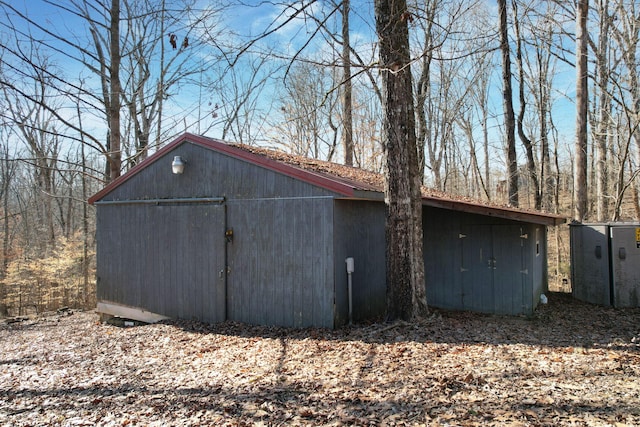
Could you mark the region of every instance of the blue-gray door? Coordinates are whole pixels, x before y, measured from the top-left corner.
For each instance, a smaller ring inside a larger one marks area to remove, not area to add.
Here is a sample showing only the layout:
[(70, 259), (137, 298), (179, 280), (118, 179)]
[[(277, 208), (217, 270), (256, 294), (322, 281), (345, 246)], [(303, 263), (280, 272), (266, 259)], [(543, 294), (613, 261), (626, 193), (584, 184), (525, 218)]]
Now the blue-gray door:
[(493, 267), (493, 247), (491, 225), (479, 225), (470, 227), (468, 231), (461, 234), (462, 253), (461, 266), (462, 286), (460, 298), (463, 310), (481, 311), (492, 311), (494, 294)]
[(471, 225), (461, 236), (462, 251), (461, 264), (461, 301), (462, 309), (475, 311), (508, 314), (518, 314), (523, 312), (526, 305), (525, 291), (526, 281), (523, 276), (527, 274), (523, 238), (528, 237), (523, 234), (520, 226), (512, 225)]
[(173, 318), (193, 319), (208, 322), (224, 321), (226, 300), (225, 289), (226, 272), (225, 265), (225, 207), (221, 204), (215, 203), (193, 204), (182, 203), (166, 204), (131, 203), (98, 206), (100, 222), (98, 268), (99, 283), (98, 298), (135, 307)]

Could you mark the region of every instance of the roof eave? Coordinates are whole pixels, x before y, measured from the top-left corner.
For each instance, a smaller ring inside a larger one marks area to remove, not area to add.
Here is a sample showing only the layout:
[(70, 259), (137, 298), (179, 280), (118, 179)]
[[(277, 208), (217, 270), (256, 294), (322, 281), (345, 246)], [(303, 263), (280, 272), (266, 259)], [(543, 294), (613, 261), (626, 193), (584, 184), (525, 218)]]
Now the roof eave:
[(475, 204), (462, 201), (448, 200), (431, 197), (423, 197), (422, 202), (423, 206), (428, 206), (488, 216), (537, 224), (541, 225), (552, 226), (560, 225), (566, 222), (566, 218), (559, 215), (549, 214), (538, 212), (531, 212), (507, 208)]

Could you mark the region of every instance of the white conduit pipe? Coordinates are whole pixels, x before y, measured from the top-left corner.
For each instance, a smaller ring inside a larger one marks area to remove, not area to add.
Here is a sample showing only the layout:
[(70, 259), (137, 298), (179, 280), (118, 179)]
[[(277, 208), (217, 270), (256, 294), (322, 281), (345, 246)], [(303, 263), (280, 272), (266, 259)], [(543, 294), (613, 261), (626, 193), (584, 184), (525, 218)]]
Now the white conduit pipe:
[(345, 259), (346, 264), (346, 268), (348, 276), (348, 294), (349, 316), (349, 324), (351, 325), (353, 320), (352, 301), (352, 274), (355, 270), (354, 269), (354, 257), (349, 257)]

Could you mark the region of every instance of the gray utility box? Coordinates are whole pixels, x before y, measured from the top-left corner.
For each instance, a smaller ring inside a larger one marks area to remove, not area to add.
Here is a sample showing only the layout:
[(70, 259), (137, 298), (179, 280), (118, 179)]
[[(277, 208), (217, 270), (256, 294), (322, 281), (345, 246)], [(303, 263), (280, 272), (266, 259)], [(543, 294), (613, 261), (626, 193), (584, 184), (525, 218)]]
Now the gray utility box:
[(640, 223), (620, 223), (586, 224), (574, 223), (570, 225), (572, 288), (574, 297), (580, 300), (601, 305), (619, 307), (640, 307)]

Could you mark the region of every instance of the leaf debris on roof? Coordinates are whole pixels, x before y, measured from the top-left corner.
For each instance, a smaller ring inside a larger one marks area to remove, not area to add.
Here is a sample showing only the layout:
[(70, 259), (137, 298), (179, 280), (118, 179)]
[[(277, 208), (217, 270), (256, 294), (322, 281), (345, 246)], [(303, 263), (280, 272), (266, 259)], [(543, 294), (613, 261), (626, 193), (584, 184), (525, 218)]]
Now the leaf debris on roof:
[[(384, 175), (364, 169), (287, 153), (277, 150), (241, 144), (229, 144), (229, 145), (288, 165), (319, 174), (327, 178), (350, 184), (359, 189), (382, 192), (384, 191)], [(423, 199), (437, 200), (445, 202), (463, 203), (464, 204), (501, 210), (505, 212), (520, 213), (552, 217), (556, 223), (564, 223), (564, 217), (531, 209), (516, 208), (490, 200), (482, 200), (462, 195), (455, 195), (422, 185), (421, 191)]]

